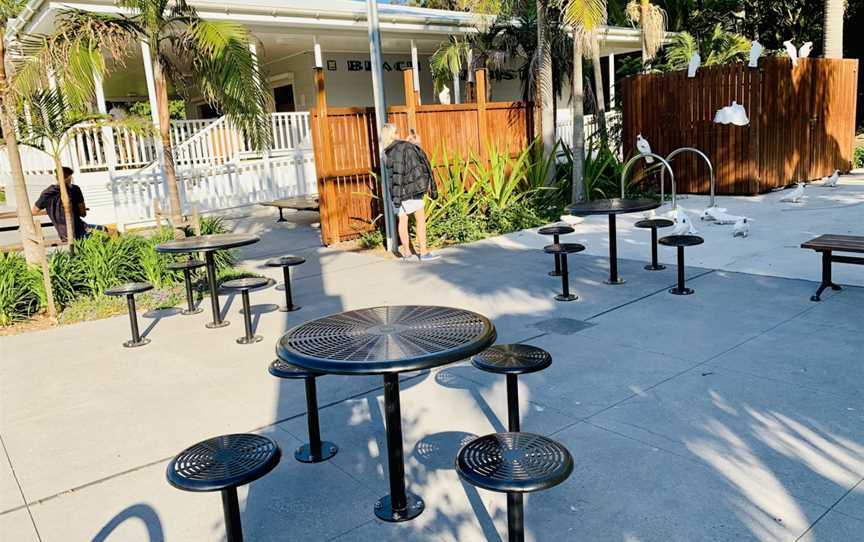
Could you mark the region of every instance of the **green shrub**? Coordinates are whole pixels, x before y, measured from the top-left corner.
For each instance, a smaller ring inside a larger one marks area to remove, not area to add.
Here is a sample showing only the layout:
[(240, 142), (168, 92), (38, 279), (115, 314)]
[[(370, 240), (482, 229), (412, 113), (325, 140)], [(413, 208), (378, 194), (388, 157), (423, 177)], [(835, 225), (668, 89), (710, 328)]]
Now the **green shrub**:
[(487, 228), (491, 232), (502, 234), (534, 227), (541, 225), (546, 222), (546, 217), (541, 216), (537, 209), (527, 202), (523, 202), (503, 209), (496, 206), (490, 207)]
[(173, 230), (165, 226), (149, 237), (145, 238), (145, 242), (141, 243), (140, 260), (141, 269), (144, 279), (156, 288), (162, 288), (179, 282), (182, 278), (182, 274), (165, 268), (167, 265), (178, 260), (181, 256), (157, 252), (155, 248), (158, 244), (172, 240), (174, 236)]
[[(229, 228), (224, 223), (224, 218), (217, 216), (200, 217), (199, 223), (200, 225), (201, 235), (213, 235), (230, 233)], [(232, 268), (237, 265), (238, 257), (238, 250), (224, 250), (218, 251), (214, 254), (214, 260), (218, 271)], [(186, 236), (193, 236), (194, 232), (189, 227), (186, 231)]]
[(361, 234), (358, 240), (359, 246), (364, 249), (372, 249), (380, 247), (384, 245), (384, 238), (383, 234), (379, 228), (377, 228), (370, 232), (365, 232)]
[(16, 252), (0, 253), (0, 326), (7, 326), (17, 321), (26, 320), (38, 311), (44, 303), (44, 295), (41, 274), (35, 269), (28, 265), (22, 255)]
[(76, 281), (80, 281), (87, 293), (93, 296), (101, 296), (105, 289), (130, 281), (144, 280), (144, 274), (140, 263), (143, 247), (147, 242), (144, 238), (134, 235), (112, 237), (102, 232), (96, 232), (89, 237), (76, 242), (72, 259), (72, 273)]
[(857, 169), (864, 168), (864, 147), (855, 147), (853, 154), (853, 168)]
[(427, 232), (429, 244), (436, 246), (449, 244), (470, 242), (482, 239), (487, 236), (487, 220), (485, 215), (480, 213), (470, 213), (461, 205), (449, 206), (438, 219), (427, 225)]
[(50, 255), (49, 262), (49, 271), (51, 278), (51, 282), (55, 303), (60, 310), (74, 301), (85, 289), (83, 279), (77, 271), (78, 268), (74, 265), (72, 256), (68, 251), (59, 250)]

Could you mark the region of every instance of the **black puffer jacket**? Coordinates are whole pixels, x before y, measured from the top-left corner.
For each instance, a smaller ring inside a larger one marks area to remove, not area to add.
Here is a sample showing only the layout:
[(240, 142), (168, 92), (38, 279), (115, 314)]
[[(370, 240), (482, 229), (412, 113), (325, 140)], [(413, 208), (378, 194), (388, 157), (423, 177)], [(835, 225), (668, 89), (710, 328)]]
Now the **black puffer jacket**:
[(394, 206), (398, 209), (404, 200), (421, 199), (428, 191), (433, 199), (437, 197), (437, 188), (433, 179), (431, 166), (426, 155), (422, 149), (408, 141), (398, 140), (389, 145), (385, 150), (385, 159), (388, 175), (391, 196)]

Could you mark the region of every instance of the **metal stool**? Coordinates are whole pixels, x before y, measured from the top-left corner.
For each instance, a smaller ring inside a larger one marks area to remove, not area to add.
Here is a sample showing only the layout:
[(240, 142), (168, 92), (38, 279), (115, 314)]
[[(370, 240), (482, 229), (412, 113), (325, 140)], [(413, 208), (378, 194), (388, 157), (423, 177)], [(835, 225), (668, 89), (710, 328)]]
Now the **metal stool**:
[(191, 275), (194, 270), (205, 266), (206, 264), (200, 260), (188, 259), (183, 261), (175, 262), (166, 265), (166, 269), (174, 271), (182, 271), (184, 275), (187, 303), (187, 310), (180, 311), (182, 315), (191, 315), (200, 313), (204, 310), (200, 307), (196, 309), (194, 305), (194, 300)]
[(338, 448), (333, 442), (321, 441), (318, 413), (316, 378), (324, 373), (310, 371), (284, 361), (277, 359), (270, 364), (268, 371), (274, 376), (287, 379), (301, 379), (305, 380), (309, 442), (300, 446), (295, 452), (295, 457), (298, 461), (306, 463), (316, 463), (326, 461), (336, 455)]
[(505, 344), (492, 346), (483, 352), (474, 356), (471, 361), (475, 368), (488, 372), (505, 374), (507, 382), (508, 428), (511, 432), (520, 432), (520, 423), (517, 375), (522, 374), (537, 372), (550, 366), (552, 361), (551, 355), (544, 350), (533, 346), (521, 344)]
[(635, 223), (633, 227), (651, 230), (651, 263), (643, 267), (645, 270), (656, 271), (666, 269), (665, 265), (658, 264), (658, 254), (657, 250), (658, 234), (657, 232), (658, 228), (663, 228), (671, 226), (675, 223), (672, 220), (664, 218), (653, 218), (641, 220)]
[[(553, 244), (559, 244), (560, 240), (559, 236), (569, 234), (575, 231), (571, 226), (564, 224), (553, 224), (555, 225), (546, 226), (538, 229), (538, 234), (545, 235), (553, 235)], [(554, 270), (548, 273), (549, 276), (561, 276), (560, 254), (554, 254), (554, 261), (555, 265)]]
[(245, 337), (240, 337), (235, 341), (239, 344), (249, 344), (261, 341), (263, 337), (259, 335), (254, 335), (251, 322), (251, 312), (249, 298), (249, 291), (253, 289), (264, 287), (270, 284), (270, 280), (264, 277), (248, 277), (224, 282), (221, 286), (223, 289), (231, 291), (239, 291), (242, 295), (245, 331)]
[(132, 339), (123, 343), (124, 347), (130, 348), (143, 346), (151, 342), (149, 338), (142, 338), (139, 332), (134, 295), (154, 289), (151, 284), (142, 282), (131, 282), (122, 285), (106, 289), (104, 293), (109, 296), (126, 296), (127, 300), (129, 314)]
[(559, 301), (572, 301), (577, 299), (577, 296), (570, 294), (569, 289), (569, 276), (567, 255), (571, 253), (577, 253), (585, 250), (585, 246), (575, 243), (562, 243), (545, 246), (544, 249), (545, 253), (553, 254), (560, 259), (562, 283), (562, 294), (556, 295), (555, 299)]
[(298, 310), (302, 307), (293, 304), (291, 287), (290, 272), (290, 267), (305, 263), (305, 259), (301, 257), (288, 255), (268, 260), (265, 265), (269, 267), (281, 267), (283, 270), (286, 305), (278, 309), (282, 312), (289, 312)]
[(677, 286), (669, 289), (669, 292), (676, 295), (689, 295), (694, 293), (693, 289), (685, 287), (684, 249), (683, 247), (700, 245), (704, 243), (704, 239), (695, 235), (670, 235), (660, 239), (659, 243), (665, 246), (677, 247)]
[(202, 492), (221, 491), (227, 538), (227, 542), (243, 542), (243, 537), (240, 513), (236, 488), (250, 483), (269, 473), (280, 461), (281, 451), (277, 443), (266, 437), (254, 434), (230, 434), (209, 439), (196, 444), (184, 450), (169, 463), (166, 474), (168, 482), (174, 487), (185, 491)]
[(457, 456), (456, 466), (459, 476), (468, 483), (477, 487), (507, 494), (508, 538), (509, 542), (524, 542), (524, 532), (523, 493), (534, 492), (554, 487), (568, 478), (574, 468), (571, 455), (561, 444), (542, 436), (529, 433), (511, 432), (486, 435), (476, 439), (462, 447)]

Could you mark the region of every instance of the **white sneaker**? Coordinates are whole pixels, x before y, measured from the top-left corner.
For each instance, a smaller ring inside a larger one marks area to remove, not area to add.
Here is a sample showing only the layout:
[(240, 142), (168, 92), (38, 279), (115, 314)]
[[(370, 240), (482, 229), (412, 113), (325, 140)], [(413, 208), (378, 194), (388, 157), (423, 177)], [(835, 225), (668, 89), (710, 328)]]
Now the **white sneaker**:
[(423, 262), (428, 261), (433, 261), (439, 259), (440, 259), (440, 255), (437, 254), (433, 252), (427, 252), (429, 253), (422, 254), (418, 256), (419, 261)]

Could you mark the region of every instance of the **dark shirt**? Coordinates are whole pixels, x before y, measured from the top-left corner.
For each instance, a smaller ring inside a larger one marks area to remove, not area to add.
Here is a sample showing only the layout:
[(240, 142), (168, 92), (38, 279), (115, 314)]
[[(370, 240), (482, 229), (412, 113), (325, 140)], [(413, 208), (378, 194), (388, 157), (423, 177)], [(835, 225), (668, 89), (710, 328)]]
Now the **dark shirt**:
[[(59, 185), (55, 184), (45, 189), (40, 195), (35, 205), (38, 209), (45, 209), (62, 241), (67, 239), (67, 229), (64, 210), (61, 197)], [(86, 223), (79, 217), (79, 204), (84, 204), (84, 196), (79, 186), (74, 185), (67, 185), (71, 207), (74, 229), (75, 238), (80, 238), (86, 233)]]

